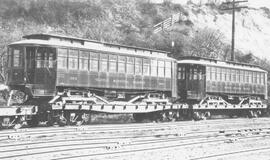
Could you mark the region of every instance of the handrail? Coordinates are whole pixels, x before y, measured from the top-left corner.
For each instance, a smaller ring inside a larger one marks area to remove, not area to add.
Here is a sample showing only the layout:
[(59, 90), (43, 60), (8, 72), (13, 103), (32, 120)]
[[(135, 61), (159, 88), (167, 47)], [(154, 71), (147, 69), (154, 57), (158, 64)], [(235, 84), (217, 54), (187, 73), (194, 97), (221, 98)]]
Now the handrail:
[(152, 32), (157, 33), (166, 29), (167, 29), (177, 22), (179, 22), (181, 20), (185, 20), (187, 19), (186, 15), (180, 12), (175, 14), (174, 14), (170, 16), (170, 17), (159, 23), (155, 25), (154, 26), (154, 31)]

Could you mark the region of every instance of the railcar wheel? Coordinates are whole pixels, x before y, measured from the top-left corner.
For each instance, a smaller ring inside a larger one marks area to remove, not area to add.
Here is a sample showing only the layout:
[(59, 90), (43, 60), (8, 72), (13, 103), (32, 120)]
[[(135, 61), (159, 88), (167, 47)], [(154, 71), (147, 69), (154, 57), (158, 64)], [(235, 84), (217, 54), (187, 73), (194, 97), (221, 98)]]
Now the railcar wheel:
[(198, 112), (194, 112), (193, 115), (193, 119), (197, 121), (202, 119), (203, 117), (202, 118), (202, 113), (197, 111)]
[(84, 113), (82, 116), (83, 125), (84, 124), (90, 124), (91, 122), (91, 114), (89, 113), (90, 114)]
[(259, 110), (257, 111), (256, 112), (257, 116), (260, 117), (262, 116), (262, 112)]
[(168, 111), (170, 112), (164, 112), (162, 115), (162, 121), (168, 122), (172, 122), (176, 121), (177, 117), (176, 113), (172, 111)]
[(247, 116), (248, 114), (248, 118), (253, 118), (254, 116), (254, 111), (250, 110), (249, 109)]
[(258, 116), (258, 112), (257, 111), (253, 111), (253, 118), (257, 118)]
[(211, 113), (212, 112), (208, 111), (204, 113), (205, 118), (209, 119), (210, 117), (211, 119)]
[(59, 117), (57, 121), (57, 124), (60, 126), (64, 126), (68, 124), (68, 120), (62, 115), (60, 116)]
[(67, 125), (67, 120), (64, 118), (60, 118), (57, 123), (58, 123), (59, 126), (63, 126)]

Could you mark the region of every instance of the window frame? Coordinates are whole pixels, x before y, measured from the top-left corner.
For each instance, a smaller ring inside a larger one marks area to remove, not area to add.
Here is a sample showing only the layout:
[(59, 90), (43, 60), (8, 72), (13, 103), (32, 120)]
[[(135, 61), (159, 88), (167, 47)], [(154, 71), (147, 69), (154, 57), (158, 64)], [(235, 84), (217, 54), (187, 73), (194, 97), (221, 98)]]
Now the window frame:
[(135, 74), (135, 57), (129, 56), (127, 56), (126, 59), (127, 63), (126, 61), (126, 70), (127, 74)]
[(79, 50), (77, 49), (69, 49), (68, 54), (68, 69), (71, 70), (78, 70), (79, 66)]
[(137, 57), (135, 59), (135, 75), (142, 75), (143, 71), (143, 58)]
[(156, 59), (151, 59), (151, 63), (150, 61), (151, 64), (150, 69), (151, 67), (150, 72), (151, 70), (150, 75), (153, 77), (157, 77), (158, 73), (158, 60)]
[(150, 76), (150, 72), (151, 68), (150, 69), (151, 64), (151, 60), (146, 58), (143, 58), (143, 75), (146, 76)]
[[(68, 69), (68, 49), (66, 48), (57, 48), (57, 68), (60, 69)], [(60, 52), (60, 50), (66, 50), (66, 53), (64, 54), (59, 54)], [(61, 58), (62, 60), (61, 62), (59, 61)], [(62, 63), (61, 64), (61, 65), (58, 64)]]
[(160, 78), (164, 78), (165, 76), (165, 61), (163, 60), (158, 60), (158, 75), (156, 75)]
[(100, 66), (99, 62), (100, 64), (99, 60), (100, 54), (96, 52), (92, 52), (92, 50), (89, 55), (89, 71), (98, 72), (100, 67), (98, 66)]
[(118, 59), (117, 64), (118, 65), (117, 69), (118, 73), (126, 73), (126, 65), (127, 57), (122, 55), (118, 55)]
[[(79, 53), (79, 70), (88, 71), (89, 69), (89, 62), (90, 52), (85, 50), (80, 50)], [(82, 56), (83, 55), (85, 56)]]
[(109, 65), (108, 59), (108, 55), (110, 54), (104, 53), (100, 53), (99, 58), (99, 71), (102, 72), (108, 72), (108, 63)]
[(118, 69), (117, 68), (117, 62), (118, 64), (117, 57), (118, 59), (117, 55), (111, 54), (109, 55), (107, 56), (109, 56), (109, 60), (108, 64), (109, 66), (108, 71), (112, 73), (116, 73)]

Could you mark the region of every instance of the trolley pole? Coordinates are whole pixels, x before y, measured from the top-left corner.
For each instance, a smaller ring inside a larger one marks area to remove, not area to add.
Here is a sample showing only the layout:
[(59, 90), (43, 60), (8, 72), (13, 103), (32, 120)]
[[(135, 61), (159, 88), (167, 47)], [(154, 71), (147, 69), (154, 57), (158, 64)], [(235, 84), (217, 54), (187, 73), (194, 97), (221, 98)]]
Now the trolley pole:
[(248, 2), (248, 0), (238, 1), (233, 0), (232, 2), (226, 2), (222, 3), (222, 5), (226, 5), (228, 7), (224, 8), (221, 8), (221, 10), (232, 10), (232, 33), (231, 48), (231, 61), (234, 61), (235, 59), (235, 55), (234, 51), (235, 45), (235, 10), (238, 9), (247, 8), (247, 6), (238, 7), (240, 6), (238, 6), (239, 4), (244, 2)]

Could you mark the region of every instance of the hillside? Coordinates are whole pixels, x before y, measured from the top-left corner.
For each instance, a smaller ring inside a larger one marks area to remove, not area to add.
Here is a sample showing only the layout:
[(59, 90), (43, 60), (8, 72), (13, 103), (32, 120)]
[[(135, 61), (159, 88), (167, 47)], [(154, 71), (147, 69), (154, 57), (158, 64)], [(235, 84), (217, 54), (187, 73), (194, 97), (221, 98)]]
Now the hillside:
[[(245, 53), (252, 53), (258, 57), (263, 58), (268, 58), (270, 61), (270, 10), (266, 6), (261, 8), (250, 8), (241, 10), (236, 13), (236, 22), (235, 43), (235, 47), (239, 50)], [(188, 10), (189, 18), (193, 23), (195, 28), (200, 28), (207, 27), (219, 30), (220, 32), (224, 34), (225, 38), (225, 42), (229, 44), (231, 39), (231, 21), (232, 17), (230, 11), (223, 12), (218, 9), (211, 3), (207, 5), (201, 5), (193, 4), (185, 5), (184, 9)]]

